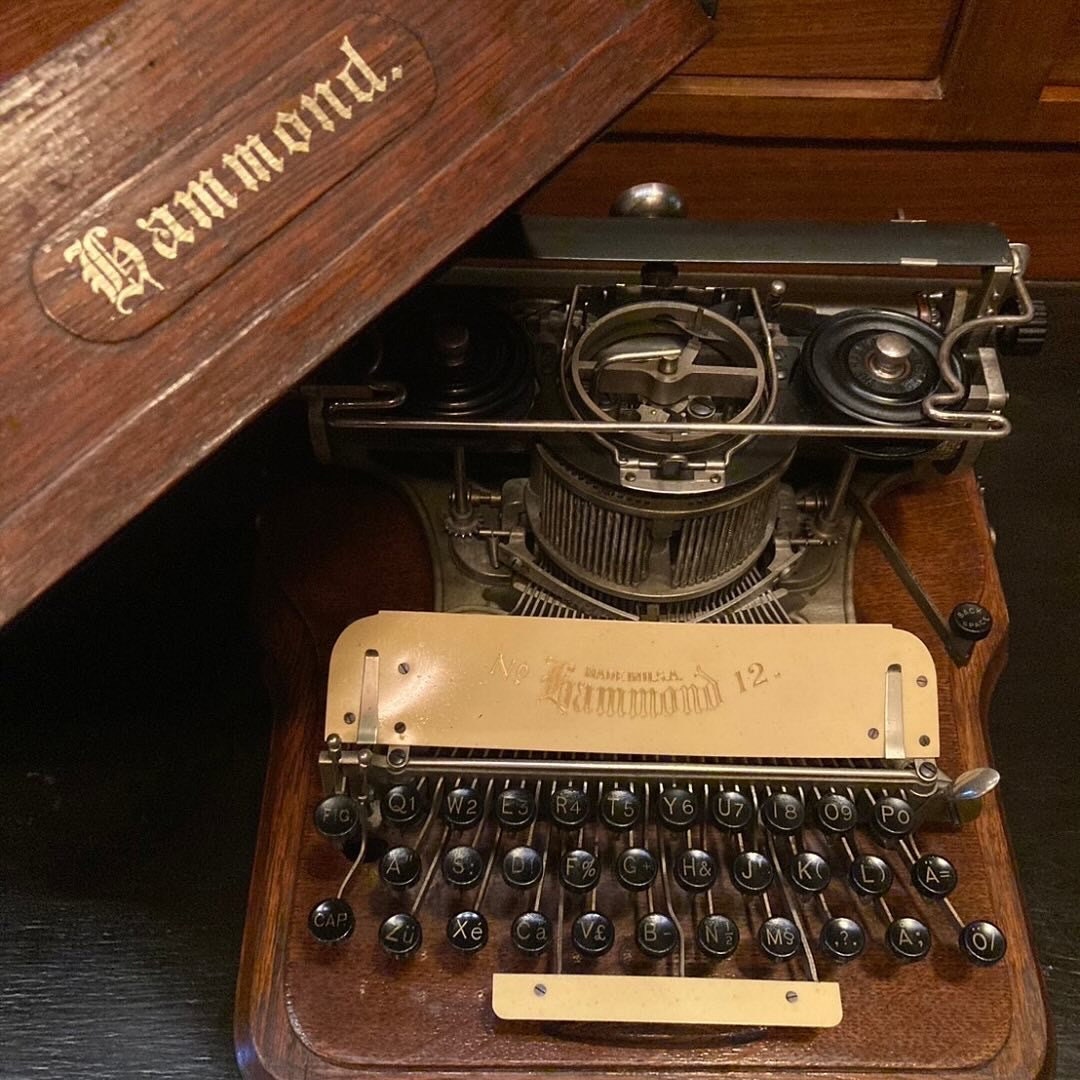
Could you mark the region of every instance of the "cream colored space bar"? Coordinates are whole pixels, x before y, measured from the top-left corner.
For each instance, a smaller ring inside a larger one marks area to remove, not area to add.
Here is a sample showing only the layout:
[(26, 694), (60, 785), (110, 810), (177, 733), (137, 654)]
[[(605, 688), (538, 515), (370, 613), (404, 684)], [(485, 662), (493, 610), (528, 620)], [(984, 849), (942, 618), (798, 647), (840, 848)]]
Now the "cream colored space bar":
[(843, 1015), (838, 983), (793, 981), (649, 976), (495, 973), (492, 982), (492, 1008), (498, 1017), (508, 1020), (734, 1025), (825, 1028), (839, 1025)]

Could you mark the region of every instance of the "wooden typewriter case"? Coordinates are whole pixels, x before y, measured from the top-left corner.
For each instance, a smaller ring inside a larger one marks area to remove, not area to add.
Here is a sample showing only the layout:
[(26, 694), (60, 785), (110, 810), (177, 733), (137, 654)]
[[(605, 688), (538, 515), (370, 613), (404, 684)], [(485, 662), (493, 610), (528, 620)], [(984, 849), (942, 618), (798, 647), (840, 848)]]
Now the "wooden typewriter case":
[[(361, 889), (355, 935), (336, 947), (313, 941), (305, 926), (313, 904), (335, 891), (348, 865), (313, 826), (312, 810), (323, 793), (314, 763), (322, 744), (327, 672), (332, 645), (347, 623), (380, 610), (430, 610), (434, 597), (425, 532), (401, 496), (367, 478), (330, 474), (320, 484), (288, 494), (264, 520), (257, 609), (268, 650), (267, 672), (279, 705), (249, 908), (236, 1017), (239, 1061), (251, 1075), (422, 1077), (473, 1074), (504, 1077), (658, 1075), (766, 1077), (826, 1076), (927, 1078), (939, 1075), (1006, 1078), (1044, 1076), (1052, 1069), (1052, 1047), (1040, 976), (1014, 871), (1000, 800), (991, 793), (977, 818), (958, 830), (930, 827), (925, 841), (959, 868), (964, 912), (990, 912), (1010, 941), (1005, 959), (992, 968), (975, 968), (954, 948), (956, 929), (941, 907), (923, 905), (936, 945), (926, 962), (901, 965), (872, 944), (860, 959), (844, 966), (825, 963), (821, 975), (842, 984), (844, 1020), (830, 1029), (645, 1028), (501, 1021), (491, 1011), (492, 971), (546, 972), (549, 958), (525, 959), (505, 942), (508, 920), (493, 915), (489, 945), (473, 958), (454, 953), (431, 923), (421, 956), (397, 962), (380, 951), (373, 929), (390, 910), (376, 893)], [(994, 629), (965, 667), (956, 667), (902, 582), (876, 545), (864, 536), (854, 557), (854, 603), (858, 621), (888, 623), (916, 634), (932, 651), (940, 691), (941, 767), (951, 776), (992, 759), (985, 728), (989, 698), (1005, 657), (1007, 618), (982, 501), (973, 471), (967, 468), (890, 491), (875, 504), (879, 516), (940, 611), (974, 598), (994, 614)], [(764, 976), (769, 963), (742, 953), (716, 968), (688, 962), (687, 974), (750, 979)], [(632, 920), (624, 910), (616, 934), (633, 938)], [(902, 890), (907, 868), (890, 854)], [(867, 915), (871, 938), (882, 929)], [(655, 994), (663, 995), (665, 978), (657, 976)]]
[[(680, 59), (705, 32), (694, 4), (665, 0), (604, 4), (480, 4), (435, 10), (415, 3), (371, 4), (360, 21), (395, 67), (423, 73), (416, 97), (388, 107), (384, 128), (325, 165), (293, 146), (294, 160), (236, 150), (254, 133), (274, 132), (291, 103), (352, 59), (339, 49), (357, 12), (332, 0), (307, 5), (300, 29), (295, 11), (250, 3), (170, 5), (139, 0), (1, 90), (3, 111), (17, 120), (0, 156), (7, 183), (0, 199), (0, 282), (10, 339), (24, 344), (0, 357), (0, 373), (13, 403), (0, 430), (7, 472), (0, 498), (0, 621), (17, 611), (569, 153)], [(1005, 962), (984, 972), (944, 953), (927, 966), (849, 969), (845, 1024), (830, 1032), (773, 1035), (744, 1043), (725, 1032), (614, 1041), (573, 1029), (512, 1029), (494, 1020), (467, 965), (392, 972), (398, 981), (425, 980), (390, 1013), (365, 1009), (363, 982), (391, 973), (377, 949), (353, 948), (354, 966), (335, 965), (302, 934), (313, 891), (337, 880), (341, 860), (311, 828), (326, 665), (333, 640), (348, 621), (381, 608), (422, 609), (431, 605), (424, 539), (407, 506), (385, 488), (330, 476), (288, 498), (266, 516), (257, 605), (281, 713), (272, 748), (237, 1000), (237, 1059), (249, 1075), (432, 1076), (478, 1071), (505, 1076), (657, 1073), (747, 1075), (955, 1075), (1011, 1077), (1037, 1073), (1048, 1060), (1046, 1017), (998, 799), (945, 850), (967, 867), (967, 900), (999, 920), (1011, 943)], [(907, 595), (872, 547), (860, 552), (857, 580), (859, 616), (913, 629), (934, 648), (943, 703), (944, 765), (953, 773), (987, 759), (985, 706), (1003, 654), (1006, 620), (977, 489), (969, 473), (891, 496), (883, 514), (940, 607), (975, 597), (995, 613), (996, 631), (962, 672), (951, 669)], [(143, 266), (127, 247), (101, 247), (95, 229), (141, 241), (134, 224), (199, 178), (207, 161), (240, 156), (232, 174), (268, 212), (253, 223), (203, 180), (221, 219), (196, 191), (190, 217), (157, 238), (175, 257)], [(179, 281), (162, 273), (183, 263), (191, 233), (205, 244)], [(316, 164), (316, 179), (293, 188), (287, 166)], [(307, 141), (303, 131), (286, 120), (281, 146)], [(204, 80), (195, 94), (184, 80), (196, 68)]]
[(6, 345), (0, 352), (3, 416), (0, 422), (0, 623), (6, 622), (347, 338), (512, 203), (670, 70), (708, 35), (708, 21), (693, 0), (616, 0), (590, 4), (472, 0), (439, 7), (410, 0), (315, 1), (302, 7), (246, 0), (131, 0), (109, 18), (0, 86), (0, 239), (0, 284)]
[[(491, 960), (479, 966), (435, 942), (436, 960), (400, 964), (383, 955), (370, 933), (358, 933), (338, 954), (309, 938), (305, 923), (312, 904), (335, 889), (345, 868), (342, 858), (314, 829), (310, 812), (322, 794), (314, 762), (321, 744), (326, 672), (333, 641), (350, 620), (383, 608), (424, 609), (431, 601), (425, 538), (409, 507), (386, 488), (343, 478), (287, 498), (266, 521), (260, 569), (259, 616), (269, 650), (267, 670), (279, 703), (248, 914), (237, 1009), (238, 1053), (250, 1075), (378, 1076), (485, 1075), (632, 1075), (637, 1073), (760, 1077), (804, 1075), (930, 1077), (947, 1070), (956, 1076), (1011, 1078), (1041, 1075), (1048, 1062), (1048, 1032), (1042, 990), (998, 797), (989, 796), (977, 821), (954, 833), (933, 836), (937, 848), (964, 870), (964, 906), (994, 912), (1009, 940), (1009, 954), (995, 969), (975, 969), (947, 944), (955, 934), (944, 915), (930, 928), (943, 939), (929, 962), (905, 966), (867, 955), (842, 971), (845, 1017), (840, 1027), (816, 1032), (777, 1032), (747, 1043), (723, 1030), (613, 1038), (585, 1028), (508, 1024), (493, 1017), (488, 1000)], [(1004, 661), (1007, 621), (982, 504), (972, 472), (895, 493), (880, 506), (881, 515), (937, 604), (944, 608), (974, 596), (994, 613), (995, 629), (965, 669), (955, 669), (914, 603), (878, 550), (866, 540), (858, 553), (855, 592), (860, 619), (891, 623), (921, 635), (934, 653), (939, 683), (943, 766), (954, 776), (972, 762), (990, 760), (984, 719), (994, 681)], [(397, 989), (394, 1008), (370, 1010), (363, 986), (370, 980), (392, 980)], [(512, 970), (531, 970), (516, 959)]]

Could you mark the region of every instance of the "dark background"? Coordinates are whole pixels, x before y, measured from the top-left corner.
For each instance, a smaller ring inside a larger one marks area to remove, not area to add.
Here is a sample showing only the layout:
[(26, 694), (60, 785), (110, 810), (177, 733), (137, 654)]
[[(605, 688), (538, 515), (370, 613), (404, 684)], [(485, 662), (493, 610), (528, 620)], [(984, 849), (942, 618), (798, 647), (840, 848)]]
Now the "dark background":
[[(289, 473), (308, 466), (302, 418), (288, 402), (256, 423), (124, 531), (0, 635), (0, 1076), (224, 1077), (235, 1075), (231, 1009), (271, 721), (247, 606), (258, 509)], [(1015, 434), (980, 458), (1012, 622), (1010, 662), (993, 701), (992, 734), (1012, 836), (1058, 1029), (1058, 1076), (1080, 1077), (1080, 801), (1077, 703), (1080, 503), (1076, 473), (1080, 462), (1080, 383), (1071, 346), (1080, 334), (1080, 290), (1042, 286), (1035, 292), (1050, 303), (1053, 325), (1049, 345), (1040, 358), (1010, 361), (1006, 372)]]

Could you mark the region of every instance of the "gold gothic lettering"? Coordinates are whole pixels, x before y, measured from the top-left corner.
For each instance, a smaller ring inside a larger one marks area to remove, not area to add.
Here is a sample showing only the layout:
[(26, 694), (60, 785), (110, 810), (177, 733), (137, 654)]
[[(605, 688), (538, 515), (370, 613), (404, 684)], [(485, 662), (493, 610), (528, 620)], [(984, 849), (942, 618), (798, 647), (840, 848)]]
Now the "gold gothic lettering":
[(129, 300), (144, 293), (147, 283), (160, 290), (164, 287), (150, 275), (143, 255), (135, 245), (121, 237), (113, 237), (111, 249), (106, 249), (103, 242), (109, 234), (104, 227), (97, 226), (89, 229), (82, 239), (74, 241), (64, 252), (65, 262), (72, 263), (78, 258), (83, 281), (90, 285), (92, 293), (102, 295), (123, 315), (130, 314), (131, 309), (126, 306)]
[[(331, 83), (330, 79), (315, 82), (310, 92), (301, 95), (295, 107), (277, 111), (271, 133), (266, 139), (258, 132), (247, 135), (221, 157), (220, 168), (230, 174), (223, 179), (211, 168), (205, 168), (181, 190), (174, 191), (171, 201), (156, 205), (134, 222), (137, 228), (148, 234), (152, 251), (165, 260), (176, 261), (184, 245), (196, 245), (200, 230), (210, 231), (239, 206), (239, 196), (246, 192), (257, 193), (285, 170), (290, 156), (310, 153), (318, 144), (312, 140), (316, 128), (333, 134), (338, 122), (353, 119), (355, 103), (368, 106), (404, 76), (404, 67), (395, 64), (388, 74), (377, 74), (345, 35), (339, 47), (347, 62)], [(147, 285), (159, 290), (166, 288), (151, 275), (142, 249), (123, 237), (113, 237), (111, 247), (105, 246), (109, 231), (97, 225), (64, 249), (64, 259), (70, 264), (78, 261), (82, 277), (94, 294), (103, 296), (121, 315), (130, 315), (132, 299), (144, 295)]]

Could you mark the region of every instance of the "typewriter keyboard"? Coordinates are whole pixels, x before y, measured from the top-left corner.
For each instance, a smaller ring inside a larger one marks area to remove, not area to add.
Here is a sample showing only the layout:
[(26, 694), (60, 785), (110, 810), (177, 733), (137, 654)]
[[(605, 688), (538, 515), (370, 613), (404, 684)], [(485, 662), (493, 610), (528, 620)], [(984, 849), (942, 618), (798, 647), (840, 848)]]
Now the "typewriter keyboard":
[[(580, 781), (474, 776), (465, 770), (388, 785), (365, 805), (348, 794), (332, 794), (315, 808), (315, 826), (347, 855), (340, 891), (313, 906), (308, 929), (319, 941), (380, 949), (403, 964), (421, 964), (424, 953), (466, 957), (493, 949), (528, 964), (526, 970), (624, 975), (671, 974), (709, 976), (731, 963), (755, 978), (775, 977), (777, 964), (814, 983), (820, 979), (819, 967), (856, 963), (870, 951), (902, 964), (924, 962), (934, 949), (956, 949), (975, 965), (995, 965), (1006, 953), (1003, 933), (986, 918), (964, 919), (953, 899), (963, 873), (954, 861), (917, 836), (925, 807), (904, 790), (833, 785), (657, 781)], [(349, 896), (357, 873), (368, 881), (368, 910), (358, 915)], [(627, 998), (621, 990), (611, 1018), (622, 1017)], [(951, 927), (951, 940), (939, 940), (942, 925)], [(536, 999), (545, 996), (536, 982), (529, 985)]]

